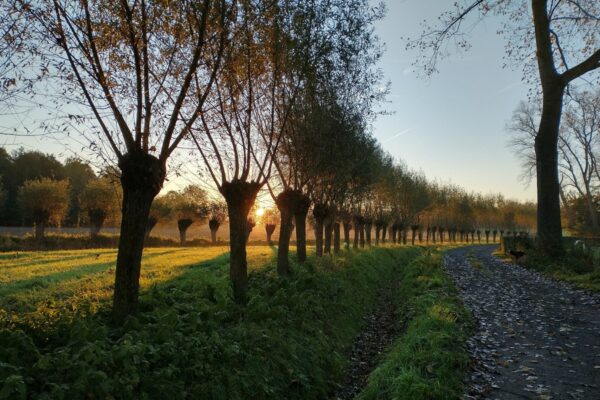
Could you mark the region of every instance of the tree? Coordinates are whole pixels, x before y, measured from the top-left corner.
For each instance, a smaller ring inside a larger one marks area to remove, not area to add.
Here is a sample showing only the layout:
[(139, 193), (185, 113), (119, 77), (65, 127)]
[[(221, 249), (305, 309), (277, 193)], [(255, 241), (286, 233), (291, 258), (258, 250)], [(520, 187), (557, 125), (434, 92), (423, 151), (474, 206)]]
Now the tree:
[(80, 196), (79, 201), (82, 210), (87, 211), (90, 227), (90, 235), (92, 239), (96, 238), (99, 234), (102, 227), (106, 219), (113, 214), (119, 209), (119, 198), (121, 197), (118, 192), (120, 188), (114, 184), (111, 180), (105, 177), (92, 179), (85, 186)]
[[(564, 93), (569, 84), (600, 67), (600, 30), (598, 24), (600, 13), (600, 4), (596, 1), (570, 1), (531, 0), (531, 15), (525, 1), (475, 0), (462, 5), (456, 3), (454, 10), (442, 15), (440, 29), (429, 29), (417, 40), (409, 43), (409, 47), (414, 47), (432, 52), (425, 58), (425, 70), (430, 73), (435, 71), (438, 59), (445, 54), (444, 47), (448, 40), (459, 38), (458, 45), (465, 48), (467, 44), (460, 36), (462, 23), (470, 15), (478, 12), (480, 18), (493, 13), (508, 17), (504, 31), (508, 39), (508, 55), (521, 64), (526, 64), (525, 76), (538, 82), (542, 97), (542, 106), (539, 124), (536, 131), (535, 144), (538, 206), (538, 244), (541, 250), (551, 255), (558, 255), (563, 253), (559, 195), (560, 189), (557, 151)], [(533, 54), (538, 68), (533, 68), (527, 61)]]
[[(591, 92), (571, 90), (566, 99), (564, 114), (564, 120), (559, 133), (558, 147), (559, 161), (559, 172), (561, 177), (560, 194), (564, 208), (568, 216), (572, 214), (569, 198), (579, 196), (587, 206), (588, 216), (592, 230), (596, 232), (600, 231), (597, 211), (594, 203), (600, 181), (600, 175), (598, 171), (597, 148), (600, 138), (600, 92)], [(513, 120), (509, 127), (513, 134), (510, 143), (521, 159), (524, 171), (523, 175), (527, 181), (535, 175), (535, 157), (533, 146), (536, 134), (536, 127), (540, 118), (541, 110), (537, 102), (530, 104), (522, 103), (513, 114)]]
[(65, 177), (69, 179), (70, 186), (69, 201), (69, 206), (66, 219), (66, 223), (78, 227), (81, 220), (81, 209), (83, 208), (80, 202), (80, 198), (84, 190), (90, 181), (97, 177), (89, 164), (81, 160), (74, 158), (70, 158), (66, 160), (63, 168)]
[(28, 4), (28, 30), (36, 34), (31, 43), (32, 51), (44, 60), (43, 67), (52, 71), (48, 76), (60, 79), (62, 93), (52, 93), (72, 100), (75, 95), (80, 95), (79, 102), (88, 108), (93, 116), (91, 120), (85, 115), (69, 115), (64, 124), (83, 123), (93, 124), (93, 129), (87, 130), (91, 146), (111, 158), (116, 158), (119, 167), (123, 192), (122, 216), (113, 301), (113, 318), (120, 323), (137, 308), (142, 251), (152, 201), (160, 190), (166, 175), (167, 160), (198, 118), (220, 65), (222, 52), (229, 35), (228, 26), (237, 1), (217, 0), (162, 2), (120, 2), (116, 4), (103, 0), (92, 2), (54, 0)]
[(293, 102), (297, 82), (290, 78), (288, 60), (291, 47), (285, 32), (292, 15), (294, 3), (281, 3), (274, 1), (243, 0), (237, 9), (232, 35), (236, 39), (230, 41), (224, 52), (224, 62), (215, 77), (215, 90), (207, 98), (198, 125), (193, 128), (191, 137), (207, 171), (227, 204), (230, 233), (230, 276), (235, 302), (246, 303), (248, 281), (246, 249), (250, 226), (248, 216), (259, 191), (269, 179), (273, 168), (273, 156), (277, 151), (285, 128), (288, 122), (289, 104)]
[(186, 233), (189, 227), (196, 221), (204, 222), (209, 213), (209, 208), (206, 191), (195, 185), (189, 185), (179, 192), (171, 191), (165, 195), (165, 199), (169, 204), (171, 217), (177, 222), (180, 238), (180, 243), (183, 247), (186, 243)]
[(25, 182), (18, 192), (18, 204), (25, 214), (31, 218), (35, 224), (35, 236), (37, 240), (43, 239), (46, 226), (50, 223), (59, 224), (64, 216), (68, 205), (68, 194), (69, 184), (68, 180), (63, 180), (59, 181), (46, 178), (42, 178), (38, 180), (29, 180)]
[(225, 203), (218, 201), (214, 201), (209, 204), (209, 218), (208, 222), (211, 235), (211, 241), (213, 245), (217, 243), (217, 232), (222, 223), (227, 220), (227, 206)]

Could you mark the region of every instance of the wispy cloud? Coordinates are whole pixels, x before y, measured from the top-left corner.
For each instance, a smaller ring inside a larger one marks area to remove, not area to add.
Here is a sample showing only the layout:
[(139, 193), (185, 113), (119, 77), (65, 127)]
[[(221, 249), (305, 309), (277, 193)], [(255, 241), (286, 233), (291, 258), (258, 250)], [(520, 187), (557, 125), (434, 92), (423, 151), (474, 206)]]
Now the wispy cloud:
[(412, 131), (414, 129), (412, 128), (408, 128), (382, 141), (381, 144), (384, 144), (389, 142)]

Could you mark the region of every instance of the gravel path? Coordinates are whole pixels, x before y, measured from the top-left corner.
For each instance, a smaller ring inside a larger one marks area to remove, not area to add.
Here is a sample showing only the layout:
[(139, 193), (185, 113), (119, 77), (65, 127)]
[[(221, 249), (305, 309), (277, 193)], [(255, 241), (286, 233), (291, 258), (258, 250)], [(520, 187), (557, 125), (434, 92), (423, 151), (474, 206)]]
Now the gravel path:
[(444, 267), (456, 282), (466, 306), (470, 309), (476, 323), (476, 330), (467, 343), (472, 357), (472, 371), (467, 383), (466, 399), (585, 399), (600, 400), (600, 295), (583, 292), (519, 266), (505, 263), (492, 256), (493, 246), (473, 246), (449, 251), (444, 260)]

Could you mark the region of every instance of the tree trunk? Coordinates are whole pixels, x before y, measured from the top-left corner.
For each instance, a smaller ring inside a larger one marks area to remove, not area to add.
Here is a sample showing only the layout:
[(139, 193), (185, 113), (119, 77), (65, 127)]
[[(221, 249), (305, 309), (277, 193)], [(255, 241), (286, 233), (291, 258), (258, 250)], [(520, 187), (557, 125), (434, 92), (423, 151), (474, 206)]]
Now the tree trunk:
[(375, 227), (375, 245), (378, 246), (380, 241), (381, 227), (381, 225), (380, 224), (376, 224)]
[(179, 232), (180, 240), (180, 244), (181, 246), (185, 246), (186, 242), (186, 236), (187, 230), (192, 224), (193, 222), (194, 221), (188, 218), (182, 218), (184, 219), (179, 219), (177, 222)]
[(327, 222), (325, 223), (324, 232), (325, 230), (324, 243), (324, 254), (331, 254), (331, 249), (333, 230), (333, 222), (328, 218)]
[(322, 257), (323, 253), (324, 231), (324, 224), (328, 214), (327, 206), (323, 204), (315, 204), (313, 211), (313, 215), (315, 219), (315, 252), (317, 257)]
[(381, 240), (382, 244), (384, 244), (386, 243), (386, 239), (387, 229), (388, 225), (384, 223), (382, 226)]
[(145, 232), (145, 241), (147, 241), (150, 237), (151, 232), (158, 222), (157, 218), (150, 216), (149, 217), (147, 221)]
[(310, 201), (308, 197), (304, 195), (300, 195), (299, 199), (298, 199), (294, 213), (294, 218), (295, 220), (297, 257), (299, 262), (303, 263), (306, 259), (306, 219), (310, 205)]
[(535, 140), (538, 208), (537, 212), (538, 246), (545, 253), (552, 256), (557, 256), (563, 254), (562, 239), (562, 231), (560, 213), (560, 202), (559, 198), (560, 186), (558, 172), (558, 155), (557, 151), (564, 87), (557, 83), (545, 83), (543, 87), (543, 106), (539, 129)]
[(371, 247), (372, 224), (373, 223), (369, 222), (365, 224), (365, 235), (366, 245), (369, 247)]
[(233, 296), (236, 303), (243, 304), (247, 302), (247, 286), (248, 282), (247, 269), (246, 247), (248, 236), (248, 214), (255, 201), (258, 192), (260, 188), (256, 182), (247, 182), (239, 180), (223, 183), (219, 190), (226, 200), (228, 211), (230, 230), (230, 275), (233, 291)]
[(357, 224), (356, 219), (353, 224), (354, 232), (353, 248), (356, 249), (358, 248), (359, 244), (360, 232), (361, 230), (359, 224)]
[(360, 247), (363, 248), (365, 247), (365, 226), (362, 222), (359, 227), (359, 235)]
[(348, 222), (343, 222), (343, 227), (344, 239), (345, 247), (348, 248), (350, 247), (350, 236), (351, 224)]
[[(269, 246), (272, 246), (272, 236), (276, 228), (276, 224), (267, 223), (266, 225), (265, 223), (265, 229), (267, 240)], [(293, 214), (291, 210), (287, 210), (290, 215), (290, 236), (291, 234), (291, 227), (293, 216)], [(289, 238), (288, 241), (289, 243)]]
[(45, 221), (37, 221), (35, 224), (35, 238), (38, 242), (39, 241), (43, 240), (45, 231), (46, 223)]
[(138, 305), (139, 281), (144, 242), (148, 225), (148, 220), (151, 204), (161, 188), (165, 177), (165, 167), (163, 163), (153, 156), (143, 153), (128, 153), (121, 158), (119, 165), (121, 172), (121, 183), (123, 191), (122, 214), (118, 251), (116, 265), (112, 315), (115, 322), (122, 323), (126, 317), (135, 311)]
[(417, 231), (418, 227), (414, 226), (412, 228), (411, 226), (412, 235), (411, 239), (411, 243), (414, 247), (416, 238), (417, 234)]
[(107, 216), (106, 212), (104, 210), (96, 209), (92, 209), (88, 211), (88, 215), (90, 223), (90, 235), (91, 239), (97, 238)]
[(489, 230), (485, 230), (486, 244), (489, 244), (489, 238), (490, 232)]
[(337, 254), (340, 252), (340, 223), (336, 222), (333, 225), (333, 238), (334, 236), (333, 243), (334, 253)]
[(286, 190), (278, 195), (275, 202), (280, 212), (281, 217), (280, 226), (280, 230), (278, 246), (277, 269), (278, 275), (284, 277), (290, 275), (289, 256), (289, 247), (292, 230), (292, 226), (296, 204), (295, 193), (290, 190)]

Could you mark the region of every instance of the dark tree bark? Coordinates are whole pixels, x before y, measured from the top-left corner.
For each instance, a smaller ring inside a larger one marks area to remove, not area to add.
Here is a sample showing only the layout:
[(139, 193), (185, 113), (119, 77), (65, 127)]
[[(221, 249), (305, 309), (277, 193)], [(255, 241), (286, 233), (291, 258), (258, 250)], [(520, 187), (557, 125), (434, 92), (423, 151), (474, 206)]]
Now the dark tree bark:
[(280, 212), (281, 217), (280, 226), (280, 230), (278, 246), (277, 269), (278, 275), (284, 277), (290, 275), (289, 256), (289, 247), (292, 230), (292, 226), (298, 195), (297, 191), (286, 190), (278, 195), (275, 202)]
[(481, 241), (481, 232), (482, 231), (478, 230), (476, 232), (477, 234), (478, 242), (480, 245)]
[(385, 244), (386, 242), (386, 237), (388, 226), (385, 222), (382, 226), (382, 230), (381, 237), (382, 244)]
[(365, 246), (365, 224), (361, 222), (361, 223), (359, 227), (359, 236), (360, 248), (364, 248)]
[(230, 229), (230, 278), (232, 283), (234, 300), (239, 304), (244, 304), (247, 300), (247, 286), (248, 282), (247, 267), (246, 247), (248, 236), (248, 214), (255, 201), (259, 188), (258, 184), (254, 182), (247, 182), (239, 180), (234, 180), (230, 182), (223, 183), (219, 190), (224, 197), (227, 203)]
[(302, 263), (306, 260), (306, 219), (310, 205), (310, 199), (306, 196), (301, 194), (297, 202), (295, 211), (294, 212), (294, 217), (296, 228), (296, 237), (297, 257), (298, 261)]
[(344, 241), (346, 248), (349, 248), (350, 246), (350, 237), (351, 223), (344, 220), (343, 225)]
[(486, 244), (490, 244), (489, 243), (490, 230), (486, 230), (484, 231), (486, 239)]
[(91, 209), (88, 211), (88, 215), (90, 223), (90, 235), (91, 239), (97, 238), (106, 219), (107, 215), (106, 211), (101, 209)]
[(164, 163), (153, 156), (142, 152), (125, 154), (118, 163), (121, 170), (121, 182), (123, 190), (122, 218), (115, 275), (115, 285), (113, 297), (113, 318), (118, 323), (122, 323), (127, 316), (136, 311), (138, 305), (139, 283), (142, 256), (150, 209), (153, 200), (160, 190), (164, 181), (166, 171)]
[(247, 219), (246, 222), (246, 227), (247, 237), (246, 242), (249, 242), (249, 237), (253, 229), (256, 225), (256, 223), (251, 219)]
[(360, 235), (361, 230), (360, 223), (360, 216), (354, 216), (353, 219), (354, 237), (353, 244), (353, 248), (356, 249), (359, 247)]
[(212, 218), (214, 219), (210, 219), (208, 223), (211, 234), (211, 241), (213, 245), (217, 243), (217, 232), (221, 224), (219, 220)]
[(179, 232), (180, 240), (180, 244), (181, 246), (185, 246), (186, 242), (186, 235), (188, 228), (192, 225), (193, 221), (192, 219), (186, 218), (182, 218), (184, 219), (179, 219), (177, 222)]
[(417, 235), (417, 231), (419, 228), (419, 226), (417, 225), (412, 225), (411, 227), (412, 235), (411, 239), (411, 243), (414, 247), (415, 244), (415, 242)]
[(333, 225), (333, 243), (334, 253), (337, 254), (340, 252), (340, 223), (336, 221)]
[(45, 231), (46, 224), (47, 223), (43, 221), (39, 221), (35, 223), (35, 238), (38, 242), (39, 241), (43, 240)]
[(327, 219), (324, 225), (324, 248), (323, 250), (324, 254), (331, 254), (332, 239), (333, 233), (333, 223), (330, 218), (327, 218)]
[(492, 232), (493, 238), (493, 243), (496, 243), (497, 232), (498, 234), (497, 230), (493, 230)]
[(439, 240), (442, 245), (444, 242), (444, 235), (445, 231), (443, 227), (440, 227), (439, 230)]
[(145, 232), (145, 241), (147, 241), (150, 237), (151, 232), (158, 222), (158, 219), (155, 217), (149, 216), (148, 220), (147, 221)]
[(316, 250), (315, 252), (317, 257), (322, 257), (323, 253), (324, 227), (325, 218), (326, 220), (328, 213), (328, 207), (323, 204), (315, 204), (313, 211), (313, 215), (315, 219), (315, 242)]
[(380, 223), (376, 223), (375, 226), (375, 245), (377, 246), (379, 245), (381, 232), (382, 227)]
[(372, 244), (371, 240), (372, 230), (372, 224), (371, 220), (367, 220), (365, 223), (364, 227), (365, 231), (365, 238), (366, 244), (369, 248)]
[(398, 236), (397, 238), (398, 233), (398, 229), (396, 224), (395, 223), (390, 226), (390, 234), (391, 240), (393, 244), (397, 244), (398, 242)]
[[(268, 245), (271, 246), (272, 246), (272, 236), (275, 231), (276, 227), (276, 224), (267, 223), (266, 225), (265, 223), (265, 228), (267, 239)], [(291, 233), (291, 228), (290, 230), (290, 235)], [(291, 216), (291, 212), (290, 210), (290, 214)]]

